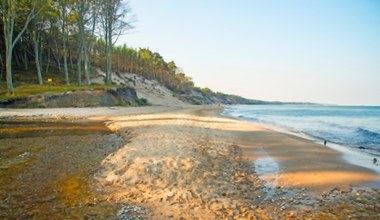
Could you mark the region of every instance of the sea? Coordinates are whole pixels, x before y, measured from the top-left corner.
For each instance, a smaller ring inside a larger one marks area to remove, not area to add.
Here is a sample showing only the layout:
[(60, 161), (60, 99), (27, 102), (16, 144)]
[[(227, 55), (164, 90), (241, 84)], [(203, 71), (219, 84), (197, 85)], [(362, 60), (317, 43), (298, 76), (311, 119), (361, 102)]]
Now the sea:
[(285, 104), (281, 105), (239, 105), (229, 106), (225, 108), (222, 114), (242, 120), (263, 124), (268, 127), (277, 130), (308, 138), (320, 143), (326, 141), (329, 145), (330, 143), (359, 151), (363, 151), (371, 155), (380, 156), (380, 106), (343, 106), (323, 105), (301, 104)]

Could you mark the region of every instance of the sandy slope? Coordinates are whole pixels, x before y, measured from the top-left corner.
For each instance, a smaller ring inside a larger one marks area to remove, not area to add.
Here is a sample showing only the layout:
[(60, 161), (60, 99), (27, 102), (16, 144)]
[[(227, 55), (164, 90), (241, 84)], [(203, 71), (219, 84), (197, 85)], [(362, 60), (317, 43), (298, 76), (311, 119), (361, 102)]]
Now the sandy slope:
[(216, 111), (197, 107), (185, 108), (187, 109), (155, 114), (135, 115), (116, 117), (107, 125), (116, 131), (129, 142), (126, 146), (108, 157), (103, 164), (103, 169), (98, 178), (105, 186), (114, 199), (135, 202), (142, 202), (152, 210), (151, 217), (155, 219), (166, 219), (172, 216), (175, 220), (181, 217), (188, 219), (218, 219), (228, 216), (238, 216), (250, 219), (261, 216), (260, 211), (251, 205), (258, 203), (263, 193), (256, 188), (261, 184), (250, 168), (240, 160), (241, 153), (239, 148), (229, 139), (224, 137), (227, 130), (240, 130), (238, 124), (234, 123), (229, 119), (218, 117)]
[[(182, 105), (185, 103), (180, 100), (176, 98), (174, 93), (165, 87), (161, 85), (155, 80), (150, 80), (140, 75), (131, 73), (114, 73), (112, 76), (112, 81), (119, 85), (126, 85), (135, 89), (138, 97), (148, 100), (148, 103), (154, 105)], [(104, 84), (105, 73), (99, 69), (97, 69), (97, 74), (92, 77), (92, 83)]]

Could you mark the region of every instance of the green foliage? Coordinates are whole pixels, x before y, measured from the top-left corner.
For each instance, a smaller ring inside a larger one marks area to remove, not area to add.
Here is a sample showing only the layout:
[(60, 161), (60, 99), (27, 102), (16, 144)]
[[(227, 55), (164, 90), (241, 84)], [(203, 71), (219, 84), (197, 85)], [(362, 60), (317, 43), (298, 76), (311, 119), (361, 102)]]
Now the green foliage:
[(130, 78), (129, 77), (128, 82), (132, 82), (133, 85), (136, 86), (136, 81)]
[(45, 108), (47, 107), (43, 104), (37, 104), (36, 108)]
[[(224, 103), (243, 102), (247, 101), (237, 96), (230, 96), (220, 93), (215, 93), (208, 88), (196, 88), (191, 77), (189, 77), (178, 67), (174, 61), (166, 61), (160, 53), (152, 51), (148, 48), (132, 48), (125, 45), (114, 46), (113, 43), (106, 43), (104, 29), (104, 11), (107, 4), (120, 5), (121, 1), (108, 1), (104, 0), (96, 1), (52, 0), (41, 1), (35, 0), (7, 0), (0, 4), (0, 26), (3, 26), (0, 30), (0, 99), (20, 98), (47, 93), (57, 93), (75, 90), (114, 88), (117, 84), (83, 86), (79, 87), (75, 85), (81, 84), (81, 80), (86, 78), (88, 84), (90, 80), (90, 72), (97, 68), (102, 69), (110, 77), (110, 60), (112, 60), (111, 67), (114, 72), (122, 72), (134, 73), (159, 82), (177, 94), (179, 98), (196, 93), (195, 97), (188, 98), (193, 103), (212, 103), (216, 99), (221, 99)], [(14, 69), (12, 78), (15, 82), (15, 93), (11, 95), (7, 94), (5, 80), (5, 53), (4, 24), (6, 20), (4, 16), (5, 6), (18, 4), (15, 9), (18, 14), (14, 29), (18, 32), (23, 29), (23, 24), (33, 4), (38, 12), (20, 39), (15, 45), (13, 53), (13, 60), (10, 66)], [(53, 78), (51, 91), (48, 91), (48, 85), (41, 86), (33, 84), (42, 83), (47, 84), (46, 78)], [(147, 100), (142, 99), (136, 101), (136, 105), (147, 105)], [(128, 21), (118, 21), (117, 23), (130, 27)], [(135, 79), (131, 78), (127, 80), (136, 85)], [(81, 45), (87, 47), (81, 49), (82, 53), (77, 52)], [(71, 82), (72, 86), (62, 86)], [(36, 72), (40, 73), (39, 81)], [(132, 103), (117, 103), (121, 105)], [(85, 64), (89, 64), (89, 69)], [(78, 79), (75, 84), (74, 79)], [(94, 36), (95, 32), (99, 35)]]
[(46, 94), (46, 93), (53, 94), (65, 92), (69, 91), (86, 90), (102, 90), (108, 88), (113, 88), (116, 86), (112, 85), (89, 85), (78, 87), (80, 86), (73, 85), (69, 86), (65, 85), (55, 85), (51, 86), (51, 91), (49, 91), (49, 89), (48, 85), (41, 85), (25, 84), (17, 86), (16, 87), (16, 91), (15, 93), (11, 95), (7, 93), (6, 87), (5, 87), (2, 82), (0, 89), (0, 100), (6, 100), (18, 98), (23, 98), (28, 97), (33, 95)]
[(210, 89), (206, 87), (207, 88), (202, 88), (201, 91), (206, 94), (213, 94), (213, 93)]
[[(112, 71), (136, 73), (150, 79), (154, 79), (175, 92), (184, 94), (194, 87), (192, 79), (184, 74), (176, 65), (174, 61), (167, 62), (160, 53), (152, 51), (148, 48), (131, 48), (126, 45), (112, 46), (110, 51), (104, 37), (103, 23), (105, 18), (104, 11), (106, 4), (112, 4), (108, 1), (85, 1), (63, 0), (31, 1), (23, 0), (7, 1), (17, 5), (17, 10), (26, 15), (20, 17), (15, 24), (15, 30), (21, 29), (27, 13), (32, 3), (34, 4), (38, 13), (14, 48), (12, 67), (15, 71), (13, 78), (16, 85), (21, 86), (22, 82), (33, 83), (46, 83), (46, 78), (53, 77), (56, 84), (65, 84), (76, 79), (78, 84), (89, 75), (84, 69), (85, 58), (88, 58), (90, 71), (98, 67), (108, 73), (109, 69), (107, 52), (112, 51)], [(0, 72), (5, 66), (5, 53), (2, 47), (6, 39), (0, 37)], [(32, 92), (28, 95), (39, 93), (38, 89), (15, 88), (23, 91), (16, 91), (16, 96), (27, 96), (27, 91)], [(77, 42), (82, 42), (81, 45), (91, 45), (85, 57), (80, 56), (84, 53), (78, 53), (79, 46)], [(34, 74), (15, 74), (22, 68)], [(131, 24), (128, 20), (120, 23), (129, 28)], [(56, 80), (58, 75), (67, 75), (67, 78), (59, 77), (60, 81)], [(50, 73), (51, 69), (56, 69), (57, 75)], [(81, 18), (85, 18), (86, 24), (79, 22)], [(5, 75), (1, 74), (0, 81), (5, 79)], [(0, 36), (3, 36), (3, 28), (0, 28)], [(91, 26), (98, 29), (92, 32)], [(64, 63), (68, 64), (68, 68), (64, 68)], [(116, 5), (122, 2), (114, 1)], [(98, 19), (92, 19), (96, 14)], [(97, 36), (90, 34), (98, 32)], [(135, 80), (130, 80), (135, 86)], [(78, 6), (82, 11), (77, 10)], [(83, 74), (78, 74), (83, 71)]]
[(136, 100), (136, 105), (139, 106), (146, 106), (148, 104), (147, 100), (148, 99), (142, 98)]
[(126, 106), (126, 103), (122, 102), (124, 101), (119, 100), (116, 104), (116, 106)]
[[(153, 52), (147, 48), (141, 48), (137, 49), (131, 48), (124, 44), (121, 46), (115, 46), (113, 49), (113, 67), (115, 71), (122, 72), (128, 72), (138, 74), (150, 79), (154, 79), (167, 87), (177, 93), (186, 93), (195, 86), (191, 78), (186, 76), (176, 65), (173, 60), (168, 62), (157, 52)], [(98, 54), (105, 54), (102, 50), (104, 43), (102, 40), (98, 40), (96, 44), (96, 50), (99, 50)], [(93, 59), (96, 60), (96, 66), (106, 62), (104, 56), (97, 56)]]
[[(85, 73), (87, 83), (90, 84), (90, 70), (94, 62), (89, 58), (96, 57), (104, 57), (105, 52), (103, 44), (96, 52), (92, 46), (97, 39), (101, 39), (108, 35), (109, 41), (115, 41), (118, 34), (122, 33), (122, 27), (130, 28), (130, 20), (126, 20), (130, 11), (127, 2), (102, 0), (98, 1), (86, 0), (74, 1), (76, 0), (48, 0), (44, 1), (34, 0), (1, 0), (0, 5), (0, 72), (6, 69), (9, 92), (13, 92), (13, 82), (12, 69), (23, 67), (27, 70), (33, 69), (38, 76), (39, 84), (43, 83), (42, 79), (50, 67), (58, 67), (61, 73), (67, 75), (68, 65), (70, 69), (76, 68), (78, 73), (77, 77), (71, 76), (64, 79), (68, 85), (72, 79), (77, 78), (78, 84), (81, 84), (82, 68)], [(110, 33), (106, 34), (101, 30), (107, 17), (111, 22), (107, 27), (111, 28)], [(3, 73), (0, 74), (0, 80), (5, 80)], [(106, 67), (103, 61), (98, 67)], [(112, 65), (107, 65), (107, 70), (111, 69)], [(46, 72), (41, 66), (46, 65)], [(78, 49), (83, 52), (78, 54)], [(16, 79), (14, 83), (20, 83)], [(109, 19), (109, 15), (114, 16)], [(33, 61), (35, 65), (30, 65)], [(94, 36), (95, 32), (99, 35)]]

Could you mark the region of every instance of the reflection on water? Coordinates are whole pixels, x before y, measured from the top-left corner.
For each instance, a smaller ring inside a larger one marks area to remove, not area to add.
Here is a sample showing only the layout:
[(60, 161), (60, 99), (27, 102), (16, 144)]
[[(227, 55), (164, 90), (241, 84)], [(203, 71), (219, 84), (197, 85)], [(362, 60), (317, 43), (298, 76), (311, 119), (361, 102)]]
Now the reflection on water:
[(97, 186), (92, 176), (97, 170), (101, 161), (109, 154), (115, 151), (121, 146), (122, 142), (120, 138), (113, 134), (101, 122), (92, 123), (84, 122), (80, 123), (60, 122), (21, 122), (1, 121), (0, 127), (0, 219), (105, 219), (115, 219), (117, 211), (121, 206), (117, 204), (112, 204)]
[(254, 166), (256, 172), (261, 180), (263, 180), (267, 190), (267, 193), (265, 197), (262, 201), (263, 202), (273, 197), (274, 193), (275, 193), (278, 181), (280, 171), (280, 167), (278, 163), (271, 157), (268, 154), (262, 146), (259, 146), (256, 150), (256, 154), (258, 157), (254, 162), (253, 166)]
[(277, 186), (279, 171), (279, 166), (277, 162), (267, 155), (268, 156), (261, 157), (256, 160), (255, 160), (254, 164), (256, 173), (260, 176), (258, 177), (263, 180), (265, 185), (267, 188), (267, 194), (265, 198), (263, 199), (265, 200), (272, 197), (275, 192)]
[(278, 175), (279, 171), (279, 167), (276, 161), (269, 157), (270, 156), (266, 157), (259, 158), (256, 160), (255, 161), (255, 170), (258, 175), (265, 181), (269, 182), (273, 182), (273, 177), (271, 176), (274, 176)]

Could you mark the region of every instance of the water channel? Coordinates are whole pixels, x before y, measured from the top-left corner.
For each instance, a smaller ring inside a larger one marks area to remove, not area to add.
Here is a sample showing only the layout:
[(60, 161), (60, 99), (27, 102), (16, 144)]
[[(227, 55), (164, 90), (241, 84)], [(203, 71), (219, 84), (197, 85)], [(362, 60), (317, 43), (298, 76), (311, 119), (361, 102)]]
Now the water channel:
[(20, 121), (0, 121), (0, 219), (117, 219), (117, 212), (122, 208), (122, 204), (116, 204), (108, 200), (107, 196), (96, 182), (94, 176), (106, 156), (115, 151), (122, 145), (122, 140), (105, 126), (103, 122), (74, 122), (56, 121), (52, 122)]

